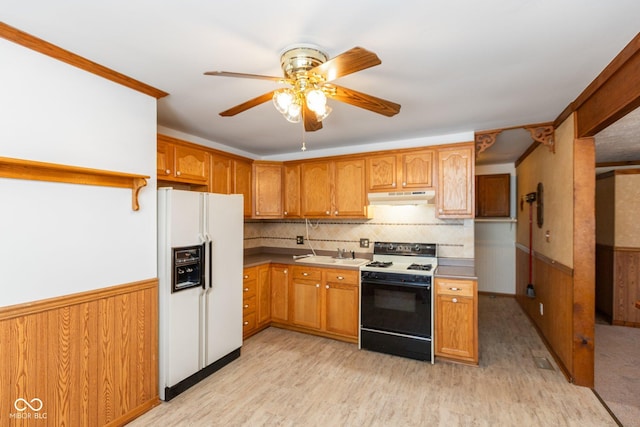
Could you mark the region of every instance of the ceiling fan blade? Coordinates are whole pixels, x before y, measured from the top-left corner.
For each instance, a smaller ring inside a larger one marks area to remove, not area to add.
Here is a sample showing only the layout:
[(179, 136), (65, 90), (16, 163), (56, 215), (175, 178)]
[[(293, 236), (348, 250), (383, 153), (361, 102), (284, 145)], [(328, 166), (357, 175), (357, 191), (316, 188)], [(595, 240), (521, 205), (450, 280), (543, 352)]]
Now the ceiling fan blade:
[(286, 80), (282, 77), (267, 76), (254, 74), (242, 73), (231, 72), (223, 71), (209, 71), (204, 73), (205, 75), (216, 76), (230, 77), (243, 78), (248, 78), (255, 79), (268, 80), (280, 82), (286, 82)]
[(304, 104), (303, 111), (303, 115), (305, 131), (310, 132), (316, 131), (322, 129), (322, 122), (317, 120), (315, 113), (309, 109), (305, 102)]
[(355, 47), (347, 51), (310, 70), (310, 73), (315, 73), (323, 75), (328, 82), (341, 77), (381, 64), (381, 61), (376, 54), (360, 47)]
[(335, 90), (335, 94), (331, 95), (331, 98), (349, 104), (380, 114), (390, 117), (400, 112), (401, 105), (399, 104), (350, 89), (331, 84), (325, 86)]
[(232, 116), (245, 111), (251, 108), (271, 100), (275, 91), (271, 91), (240, 104), (233, 107), (218, 114), (225, 117)]

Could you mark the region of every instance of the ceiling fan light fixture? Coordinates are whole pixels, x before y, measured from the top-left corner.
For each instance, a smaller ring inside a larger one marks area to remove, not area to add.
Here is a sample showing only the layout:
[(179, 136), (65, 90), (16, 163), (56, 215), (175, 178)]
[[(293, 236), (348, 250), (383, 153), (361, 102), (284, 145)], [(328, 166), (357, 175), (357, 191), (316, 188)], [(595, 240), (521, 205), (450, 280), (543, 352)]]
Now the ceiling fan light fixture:
[(313, 89), (306, 92), (306, 101), (308, 108), (317, 114), (324, 114), (326, 107), (327, 98), (323, 91), (319, 89)]
[(286, 114), (291, 105), (295, 102), (295, 95), (291, 89), (280, 89), (282, 90), (275, 91), (272, 99), (275, 107), (281, 114)]
[(317, 121), (321, 121), (328, 117), (332, 110), (332, 108), (326, 105), (323, 111), (321, 112), (315, 112)]
[(295, 102), (291, 104), (290, 105), (287, 110), (283, 113), (284, 116), (289, 122), (296, 123), (300, 122), (302, 114), (301, 113), (302, 108), (300, 104)]

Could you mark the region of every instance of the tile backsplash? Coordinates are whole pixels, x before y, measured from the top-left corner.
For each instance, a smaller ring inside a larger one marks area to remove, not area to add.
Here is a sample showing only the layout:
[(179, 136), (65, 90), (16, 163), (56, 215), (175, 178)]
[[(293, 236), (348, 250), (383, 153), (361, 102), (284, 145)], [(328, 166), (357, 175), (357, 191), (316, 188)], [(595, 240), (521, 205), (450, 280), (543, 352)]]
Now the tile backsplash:
[[(271, 247), (301, 249), (309, 249), (333, 251), (339, 248), (360, 253), (373, 253), (373, 241), (438, 243), (438, 256), (454, 258), (474, 258), (474, 220), (456, 220), (435, 218), (435, 205), (408, 205), (406, 206), (373, 206), (373, 217), (369, 219), (338, 220), (334, 219), (320, 220), (246, 220), (244, 227), (244, 248)], [(360, 238), (367, 238), (371, 243), (370, 248), (360, 248)], [(304, 245), (296, 244), (296, 236), (304, 236)]]

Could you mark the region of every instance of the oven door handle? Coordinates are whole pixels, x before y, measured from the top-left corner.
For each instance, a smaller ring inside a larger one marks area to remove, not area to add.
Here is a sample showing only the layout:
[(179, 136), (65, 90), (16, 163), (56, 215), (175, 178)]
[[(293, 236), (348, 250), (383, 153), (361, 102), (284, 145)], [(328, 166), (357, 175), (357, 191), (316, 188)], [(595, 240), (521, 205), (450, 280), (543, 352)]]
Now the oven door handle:
[(374, 281), (366, 280), (361, 281), (361, 285), (380, 285), (397, 286), (404, 287), (419, 288), (429, 290), (431, 289), (431, 284), (421, 283), (401, 282), (397, 282), (390, 280)]

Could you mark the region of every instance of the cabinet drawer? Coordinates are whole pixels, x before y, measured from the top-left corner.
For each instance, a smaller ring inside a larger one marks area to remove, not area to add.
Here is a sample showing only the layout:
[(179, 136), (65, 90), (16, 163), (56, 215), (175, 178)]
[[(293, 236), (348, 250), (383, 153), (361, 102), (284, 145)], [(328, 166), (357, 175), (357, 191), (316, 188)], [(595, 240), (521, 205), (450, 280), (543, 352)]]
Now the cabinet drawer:
[(440, 295), (449, 295), (469, 297), (474, 297), (474, 282), (465, 280), (456, 280), (436, 279), (436, 293)]
[(326, 269), (326, 281), (329, 282), (351, 284), (355, 284), (356, 286), (359, 282), (359, 271), (352, 270), (328, 269)]
[(293, 273), (293, 278), (299, 279), (316, 280), (321, 281), (322, 271), (319, 269), (297, 266), (292, 267)]
[(255, 329), (256, 325), (256, 317), (255, 313), (251, 313), (246, 315), (243, 317), (243, 332), (244, 332)]
[(244, 281), (243, 284), (243, 300), (244, 300), (251, 297), (256, 295), (256, 292), (257, 284), (256, 280), (253, 280), (249, 281)]
[(249, 313), (254, 313), (256, 308), (256, 299), (255, 295), (250, 297), (245, 297), (243, 301), (243, 316)]
[(243, 270), (243, 281), (245, 282), (249, 281), (254, 280), (257, 278), (257, 268), (253, 267), (249, 268), (247, 268)]

